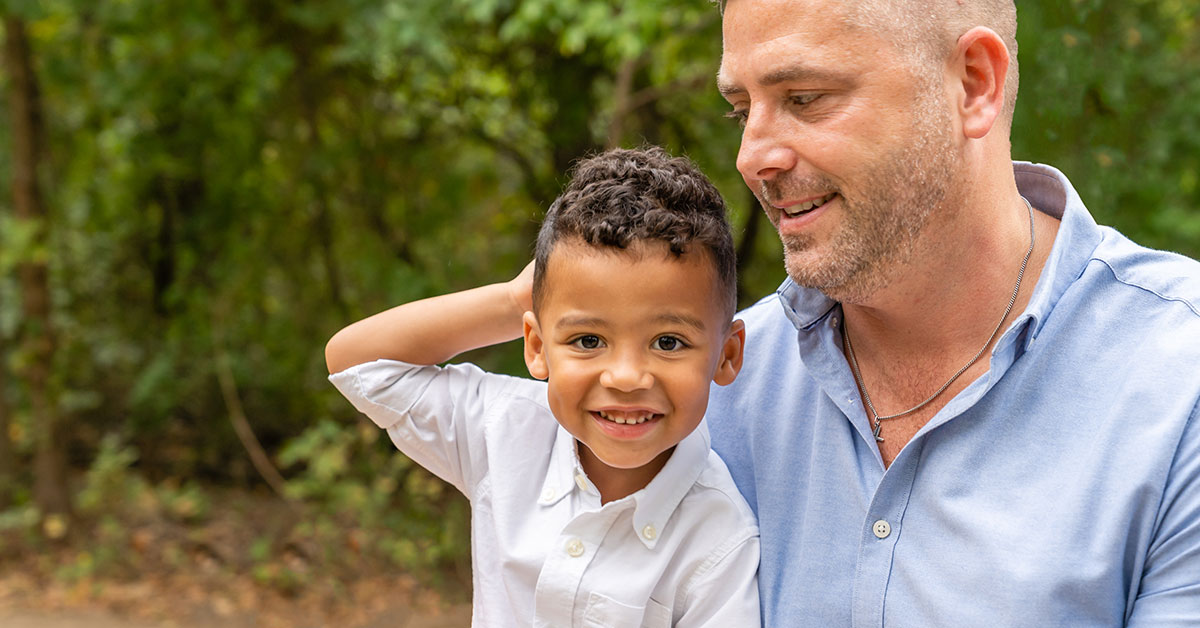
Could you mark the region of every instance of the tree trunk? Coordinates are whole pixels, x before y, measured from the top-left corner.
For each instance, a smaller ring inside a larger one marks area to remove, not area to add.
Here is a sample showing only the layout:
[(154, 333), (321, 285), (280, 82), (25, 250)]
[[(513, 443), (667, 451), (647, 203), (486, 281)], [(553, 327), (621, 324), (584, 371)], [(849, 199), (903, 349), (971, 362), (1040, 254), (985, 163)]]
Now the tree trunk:
[(736, 248), (737, 288), (737, 299), (740, 307), (746, 301), (746, 297), (743, 274), (755, 255), (758, 236), (761, 220), (764, 216), (757, 198), (749, 188), (743, 188), (748, 201), (749, 208), (742, 231), (742, 236)]
[(11, 416), (9, 400), (7, 393), (7, 374), (4, 365), (7, 361), (6, 345), (0, 344), (0, 510), (4, 510), (12, 505), (13, 490), (15, 486), (15, 467), (14, 454), (10, 437), (10, 426)]
[[(60, 421), (50, 391), (50, 376), (55, 343), (50, 321), (50, 295), (47, 262), (28, 254), (18, 268), (23, 318), (21, 334), (22, 351), (27, 355), (27, 365), (18, 375), (28, 393), (31, 410), (31, 426), (36, 444), (34, 467), (34, 499), (44, 517), (68, 515), (70, 508), (66, 477), (66, 460), (62, 445)], [(36, 226), (35, 249), (44, 248), (48, 227), (47, 212), (40, 195), (37, 180), (41, 155), (42, 117), (40, 97), (24, 22), (18, 17), (8, 15), (4, 17), (5, 37), (5, 68), (10, 80), (10, 106), (13, 149), (13, 201), (16, 219)]]

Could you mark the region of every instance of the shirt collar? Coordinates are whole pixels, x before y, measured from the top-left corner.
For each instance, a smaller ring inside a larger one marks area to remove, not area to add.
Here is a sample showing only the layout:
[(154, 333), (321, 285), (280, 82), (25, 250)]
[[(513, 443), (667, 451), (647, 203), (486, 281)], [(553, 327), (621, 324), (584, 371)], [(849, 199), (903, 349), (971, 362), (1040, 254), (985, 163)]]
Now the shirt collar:
[(1030, 330), (1025, 339), (1026, 349), (1039, 334), (1049, 314), (1073, 282), (1080, 277), (1102, 238), (1101, 230), (1064, 174), (1051, 166), (1026, 162), (1013, 162), (1018, 190), (1036, 208), (1061, 220), (1060, 226), (1051, 252), (1043, 268), (1036, 288), (1023, 314), (1028, 319)]
[[(646, 487), (625, 498), (609, 503), (606, 507), (623, 508), (634, 507), (632, 522), (635, 536), (649, 549), (653, 549), (675, 510), (706, 467), (710, 446), (707, 425), (703, 422), (679, 443), (665, 465)], [(538, 505), (550, 507), (576, 490), (599, 499), (599, 492), (588, 478), (579, 461), (576, 441), (571, 434), (559, 426)]]
[[(1014, 162), (1013, 167), (1019, 192), (1029, 200), (1035, 208), (1061, 220), (1055, 243), (1040, 276), (1036, 289), (1023, 313), (1009, 328), (1018, 330), (1027, 323), (1031, 331), (1025, 337), (1026, 347), (1036, 338), (1049, 313), (1071, 284), (1079, 277), (1101, 239), (1101, 231), (1066, 176), (1051, 166), (1026, 162)], [(818, 290), (800, 287), (788, 277), (777, 291), (785, 314), (798, 331), (805, 332), (821, 329), (817, 325), (839, 305)]]
[[(576, 442), (572, 435), (559, 424), (551, 452), (550, 461), (538, 503), (543, 506), (549, 506), (555, 504), (578, 488), (576, 479), (577, 475), (585, 477), (578, 460)], [(591, 492), (596, 489), (588, 482)]]
[(636, 503), (632, 521), (635, 534), (647, 548), (653, 549), (675, 510), (706, 467), (706, 462), (710, 452), (710, 444), (707, 426), (703, 422), (679, 443), (665, 465), (646, 487), (630, 496)]

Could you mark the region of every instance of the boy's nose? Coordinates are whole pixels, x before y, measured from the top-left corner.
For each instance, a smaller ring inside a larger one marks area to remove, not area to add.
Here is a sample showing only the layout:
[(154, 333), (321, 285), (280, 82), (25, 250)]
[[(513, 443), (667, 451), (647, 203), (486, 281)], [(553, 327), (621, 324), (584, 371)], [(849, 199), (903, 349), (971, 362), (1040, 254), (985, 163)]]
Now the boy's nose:
[(640, 361), (632, 359), (616, 359), (604, 369), (600, 376), (600, 384), (605, 387), (625, 392), (647, 389), (653, 385), (654, 379), (652, 374), (644, 368)]

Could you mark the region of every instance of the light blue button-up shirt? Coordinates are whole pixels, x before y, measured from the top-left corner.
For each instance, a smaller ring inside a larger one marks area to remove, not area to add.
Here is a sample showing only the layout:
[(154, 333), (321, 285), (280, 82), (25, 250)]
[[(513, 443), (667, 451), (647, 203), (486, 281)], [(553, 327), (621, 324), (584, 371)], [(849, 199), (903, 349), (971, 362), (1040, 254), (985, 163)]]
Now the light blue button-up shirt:
[(1018, 189), (1039, 209), (1061, 218), (1061, 228), (1029, 304), (995, 344), (987, 372), (956, 396), (912, 439), (885, 471), (851, 372), (841, 350), (840, 307), (819, 293), (786, 281), (778, 292), (741, 313), (747, 325), (746, 365), (734, 385), (713, 388), (709, 417), (713, 443), (759, 518), (761, 538), (760, 590), (766, 626), (858, 627), (1095, 626), (1200, 627), (1200, 264), (1182, 256), (1140, 248), (1112, 229), (1097, 226), (1065, 176), (1049, 166), (1016, 163)]

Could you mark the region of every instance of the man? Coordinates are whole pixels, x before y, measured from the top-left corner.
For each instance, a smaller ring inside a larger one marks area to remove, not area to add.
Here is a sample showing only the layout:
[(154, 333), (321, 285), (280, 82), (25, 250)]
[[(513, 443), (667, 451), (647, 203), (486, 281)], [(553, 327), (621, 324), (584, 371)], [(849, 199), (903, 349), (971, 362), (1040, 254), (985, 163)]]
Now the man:
[(1066, 177), (1051, 167), (1011, 161), (1009, 135), (1017, 88), (1015, 8), (1011, 0), (729, 0), (723, 8), (724, 49), (717, 84), (744, 128), (737, 166), (783, 240), (788, 278), (778, 292), (742, 313), (747, 329), (745, 368), (733, 386), (713, 389), (709, 415), (713, 441), (761, 522), (760, 589), (766, 626), (1200, 626), (1200, 264), (1179, 256), (1140, 248), (1109, 228), (1097, 227)]

